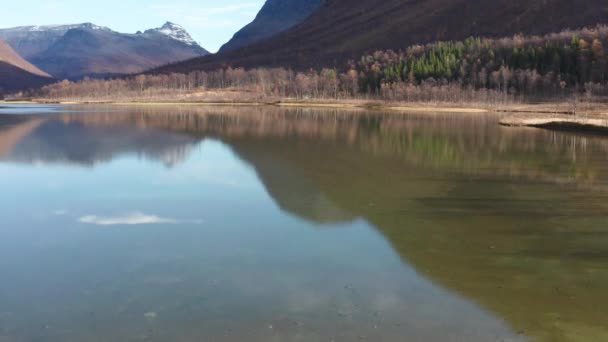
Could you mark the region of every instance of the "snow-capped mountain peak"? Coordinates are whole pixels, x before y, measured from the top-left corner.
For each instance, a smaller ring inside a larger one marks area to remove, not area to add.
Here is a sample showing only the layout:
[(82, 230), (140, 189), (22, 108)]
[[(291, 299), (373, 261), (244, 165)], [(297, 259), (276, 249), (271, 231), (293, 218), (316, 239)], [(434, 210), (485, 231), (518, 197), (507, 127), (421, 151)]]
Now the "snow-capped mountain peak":
[(183, 27), (177, 24), (170, 22), (166, 22), (162, 27), (158, 28), (152, 30), (184, 43), (188, 45), (198, 45), (194, 39), (190, 35)]
[(26, 33), (27, 32), (54, 32), (58, 34), (62, 34), (72, 29), (86, 29), (99, 30), (112, 31), (106, 27), (100, 26), (90, 23), (79, 23), (81, 24), (59, 25), (49, 25), (27, 26), (23, 26), (11, 28), (3, 29), (1, 31), (13, 33), (20, 32)]

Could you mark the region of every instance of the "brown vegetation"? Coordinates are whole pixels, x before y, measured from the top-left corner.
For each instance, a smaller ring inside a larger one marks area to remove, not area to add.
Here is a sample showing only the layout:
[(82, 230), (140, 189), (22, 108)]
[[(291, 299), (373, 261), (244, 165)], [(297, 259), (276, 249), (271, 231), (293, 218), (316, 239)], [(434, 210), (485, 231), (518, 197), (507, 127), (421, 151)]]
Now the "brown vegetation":
[(358, 78), (348, 74), (338, 74), (334, 69), (324, 69), (320, 71), (298, 72), (280, 68), (243, 70), (245, 69), (229, 69), (210, 72), (197, 71), (187, 74), (153, 75), (139, 75), (131, 78), (106, 80), (88, 79), (78, 82), (63, 81), (43, 88), (35, 97), (40, 100), (55, 102), (233, 102), (258, 102), (271, 103), (286, 99), (301, 101), (321, 101), (354, 100), (372, 101), (376, 100), (418, 102), (503, 104), (513, 102), (516, 98), (496, 90), (465, 88), (455, 84), (437, 84), (433, 83), (388, 85), (378, 92), (372, 93), (361, 91), (358, 85)]
[(107, 102), (151, 102), (158, 101), (181, 102), (274, 102), (284, 99), (303, 101), (374, 100), (398, 103), (420, 103), (481, 104), (485, 107), (495, 108), (508, 104), (544, 101), (569, 103), (567, 112), (579, 112), (583, 109), (589, 110), (589, 104), (603, 102), (608, 96), (608, 25), (574, 31), (569, 30), (543, 36), (517, 36), (500, 39), (470, 38), (461, 42), (441, 42), (425, 45), (416, 45), (400, 51), (385, 50), (362, 56), (357, 63), (351, 62), (340, 69), (325, 68), (318, 70), (298, 71), (282, 68), (226, 68), (208, 72), (199, 70), (184, 74), (143, 74), (127, 78), (103, 80), (86, 79), (75, 83), (67, 81), (45, 87), (36, 96), (47, 101)]

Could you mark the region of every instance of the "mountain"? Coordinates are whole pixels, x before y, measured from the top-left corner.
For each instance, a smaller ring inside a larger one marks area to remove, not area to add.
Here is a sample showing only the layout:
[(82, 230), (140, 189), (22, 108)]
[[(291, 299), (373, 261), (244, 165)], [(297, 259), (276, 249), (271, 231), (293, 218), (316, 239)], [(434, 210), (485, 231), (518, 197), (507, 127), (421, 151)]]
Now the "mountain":
[(32, 26), (26, 26), (4, 29), (0, 29), (0, 39), (2, 39), (12, 46), (21, 56), (27, 59), (34, 57), (48, 49), (55, 43), (64, 36), (66, 32), (72, 29), (86, 28), (91, 29), (106, 29), (89, 23), (82, 23), (84, 24), (64, 25)]
[(242, 47), (250, 45), (256, 42), (275, 35), (288, 29), (301, 22), (316, 10), (325, 0), (267, 0), (253, 22), (247, 25), (235, 34), (233, 38), (220, 49), (220, 52), (230, 51)]
[[(177, 24), (170, 22), (166, 22), (162, 27), (145, 31), (143, 35), (148, 37), (153, 38), (158, 35), (168, 37), (172, 39), (183, 43), (186, 45), (196, 47), (200, 47), (198, 44), (183, 27)], [(203, 50), (199, 53), (208, 53), (207, 51), (201, 48)]]
[(209, 53), (196, 43), (188, 33), (179, 25), (168, 22), (161, 27), (134, 34), (119, 33), (107, 28), (88, 23), (75, 25), (51, 26), (31, 26), (0, 30), (0, 37), (5, 37), (34, 64), (58, 78), (78, 79), (86, 76), (97, 77), (135, 73), (151, 68), (204, 55)]
[(39, 87), (54, 82), (54, 80), (50, 75), (28, 62), (13, 50), (9, 45), (0, 39), (0, 95), (2, 92), (22, 90), (28, 88)]
[(542, 34), (559, 31), (568, 28), (579, 28), (608, 22), (608, 7), (605, 0), (422, 0), (328, 0), (301, 23), (288, 30), (273, 37), (242, 48), (196, 59), (154, 71), (159, 72), (185, 72), (195, 69), (212, 69), (227, 65), (250, 67), (259, 66), (286, 66), (300, 68), (315, 66), (341, 66), (349, 59), (358, 59), (362, 53), (380, 49), (401, 49), (413, 44), (426, 43), (438, 40), (458, 40), (473, 36), (504, 37), (519, 33), (530, 34)]

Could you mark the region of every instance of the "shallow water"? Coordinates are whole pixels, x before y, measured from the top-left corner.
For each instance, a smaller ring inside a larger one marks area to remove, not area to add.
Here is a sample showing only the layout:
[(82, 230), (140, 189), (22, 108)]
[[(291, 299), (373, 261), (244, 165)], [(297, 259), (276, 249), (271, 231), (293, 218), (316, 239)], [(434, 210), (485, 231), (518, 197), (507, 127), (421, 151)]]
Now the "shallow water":
[(497, 116), (474, 114), (400, 114), (376, 112), (262, 108), (18, 106), (1, 109), (0, 129), (0, 341), (330, 341), (608, 341), (608, 138), (532, 129), (501, 128)]

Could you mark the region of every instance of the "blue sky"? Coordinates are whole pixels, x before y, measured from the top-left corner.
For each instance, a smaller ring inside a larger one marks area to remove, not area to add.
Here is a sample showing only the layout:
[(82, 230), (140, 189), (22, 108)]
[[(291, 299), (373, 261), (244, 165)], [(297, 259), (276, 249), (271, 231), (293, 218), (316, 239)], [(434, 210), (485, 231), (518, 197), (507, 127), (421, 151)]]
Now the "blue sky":
[(165, 21), (171, 21), (184, 26), (201, 45), (214, 53), (220, 46), (231, 38), (234, 33), (253, 19), (266, 0), (171, 0), (167, 1), (157, 0), (99, 0), (95, 1), (67, 0), (48, 1), (40, 0), (14, 0), (3, 3), (0, 15), (0, 27), (5, 28), (17, 26), (35, 25), (66, 24), (89, 22), (108, 27), (119, 32), (133, 33), (137, 31), (161, 26)]

